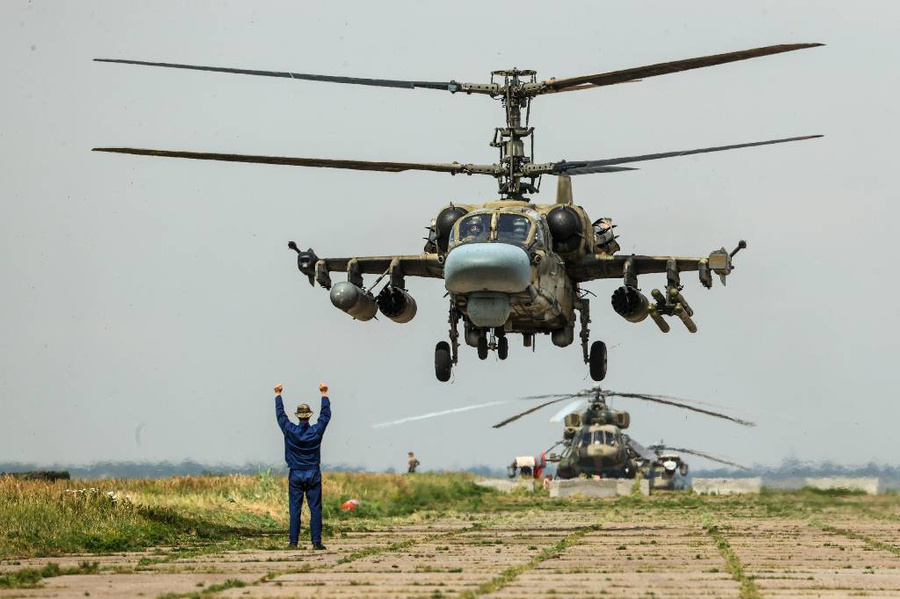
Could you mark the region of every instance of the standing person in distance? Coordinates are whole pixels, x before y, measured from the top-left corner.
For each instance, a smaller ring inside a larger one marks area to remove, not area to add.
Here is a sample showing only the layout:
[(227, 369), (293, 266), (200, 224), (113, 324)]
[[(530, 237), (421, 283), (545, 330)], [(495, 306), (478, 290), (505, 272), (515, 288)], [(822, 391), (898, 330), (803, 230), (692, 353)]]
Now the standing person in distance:
[(321, 490), (320, 451), (322, 439), (331, 417), (330, 401), (327, 394), (328, 386), (324, 383), (320, 383), (319, 388), (322, 396), (320, 414), (315, 424), (311, 425), (309, 421), (314, 414), (307, 403), (300, 404), (295, 412), (300, 424), (292, 424), (285, 412), (282, 398), (283, 384), (274, 386), (275, 396), (276, 418), (284, 436), (285, 460), (290, 470), (289, 477), (289, 510), (290, 518), (289, 545), (296, 548), (299, 537), (301, 510), (305, 494), (311, 514), (310, 531), (313, 550), (326, 550), (321, 541), (322, 527), (322, 503)]
[(419, 460), (415, 456), (413, 452), (408, 452), (408, 473), (415, 473), (417, 468), (420, 464)]

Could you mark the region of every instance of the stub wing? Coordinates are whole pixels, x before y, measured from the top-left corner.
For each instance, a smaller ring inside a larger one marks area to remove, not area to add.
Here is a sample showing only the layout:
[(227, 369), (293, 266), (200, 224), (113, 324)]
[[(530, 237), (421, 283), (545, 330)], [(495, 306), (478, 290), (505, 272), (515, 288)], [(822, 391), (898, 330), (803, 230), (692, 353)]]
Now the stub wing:
[(631, 255), (611, 255), (600, 254), (588, 255), (577, 264), (568, 264), (567, 269), (576, 280), (581, 282), (599, 279), (622, 278), (626, 280), (626, 284), (630, 284), (629, 279), (643, 274), (660, 273), (667, 273), (670, 278), (677, 278), (678, 273), (695, 271), (699, 273), (701, 283), (709, 289), (712, 285), (712, 273), (718, 274), (724, 285), (726, 276), (733, 271), (732, 257), (741, 249), (746, 248), (746, 242), (741, 241), (735, 250), (728, 252), (724, 247), (714, 251), (705, 257)]
[[(567, 265), (567, 270), (575, 281), (582, 282), (600, 279), (621, 278), (624, 284), (613, 293), (612, 306), (616, 312), (631, 323), (640, 322), (649, 316), (663, 333), (669, 333), (670, 327), (663, 317), (676, 316), (692, 334), (698, 331), (692, 318), (695, 313), (682, 294), (680, 273), (688, 271), (698, 271), (700, 282), (707, 288), (712, 288), (712, 273), (718, 274), (723, 285), (733, 269), (732, 259), (736, 253), (747, 246), (746, 241), (740, 241), (737, 247), (729, 253), (724, 247), (703, 257), (591, 254)], [(666, 273), (665, 293), (656, 288), (651, 291), (652, 300), (643, 294), (638, 283), (639, 274)]]
[(419, 255), (374, 256), (335, 258), (319, 258), (311, 248), (305, 251), (300, 250), (294, 242), (289, 242), (289, 248), (297, 252), (299, 270), (309, 278), (310, 284), (317, 282), (326, 289), (331, 289), (330, 272), (348, 273), (348, 280), (354, 281), (365, 274), (371, 274), (389, 276), (395, 281), (406, 276), (437, 278), (443, 278), (443, 265), (437, 254), (424, 253)]

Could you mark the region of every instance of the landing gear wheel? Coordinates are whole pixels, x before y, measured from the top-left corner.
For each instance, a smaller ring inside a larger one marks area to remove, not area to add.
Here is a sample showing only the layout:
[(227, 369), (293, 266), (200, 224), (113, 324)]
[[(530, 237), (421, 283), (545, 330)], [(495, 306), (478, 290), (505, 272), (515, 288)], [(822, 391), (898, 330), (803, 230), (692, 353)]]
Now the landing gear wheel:
[(500, 360), (505, 360), (508, 356), (508, 350), (509, 346), (507, 337), (503, 336), (497, 338), (497, 350), (498, 356)]
[(446, 382), (450, 380), (452, 369), (452, 363), (449, 343), (445, 341), (441, 341), (437, 343), (435, 350), (435, 370), (436, 378), (442, 382)]
[(589, 357), (589, 368), (591, 378), (595, 381), (603, 381), (607, 372), (607, 349), (605, 343), (601, 341), (596, 341), (591, 345)]
[(488, 341), (486, 335), (483, 334), (478, 338), (477, 351), (479, 359), (484, 360), (488, 357)]

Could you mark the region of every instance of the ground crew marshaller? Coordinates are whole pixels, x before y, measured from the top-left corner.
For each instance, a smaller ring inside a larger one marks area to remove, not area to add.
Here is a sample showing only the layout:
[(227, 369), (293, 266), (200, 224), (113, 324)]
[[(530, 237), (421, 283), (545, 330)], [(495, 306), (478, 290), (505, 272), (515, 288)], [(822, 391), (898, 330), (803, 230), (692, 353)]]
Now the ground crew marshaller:
[(290, 518), (289, 541), (291, 547), (297, 547), (299, 536), (301, 511), (304, 493), (311, 513), (310, 530), (312, 546), (314, 550), (323, 550), (327, 548), (321, 543), (322, 525), (322, 510), (320, 456), (320, 449), (323, 436), (331, 416), (330, 401), (327, 395), (328, 387), (324, 382), (318, 386), (322, 396), (320, 414), (315, 425), (310, 425), (309, 421), (313, 414), (308, 404), (300, 404), (295, 412), (300, 424), (293, 424), (286, 415), (281, 395), (284, 386), (280, 384), (275, 386), (276, 419), (284, 435), (285, 459), (290, 470), (289, 477), (289, 508)]

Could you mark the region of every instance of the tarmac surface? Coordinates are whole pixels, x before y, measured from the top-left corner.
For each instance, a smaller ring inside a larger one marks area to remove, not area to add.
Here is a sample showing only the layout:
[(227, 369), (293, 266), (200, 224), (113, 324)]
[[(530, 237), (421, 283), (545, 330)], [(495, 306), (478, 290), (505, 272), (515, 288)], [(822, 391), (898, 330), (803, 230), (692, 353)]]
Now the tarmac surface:
[(452, 596), (530, 597), (543, 596), (589, 597), (730, 597), (900, 597), (900, 523), (894, 518), (829, 517), (827, 523), (811, 518), (714, 516), (692, 509), (648, 513), (638, 510), (573, 509), (472, 515), (467, 519), (451, 517), (360, 533), (348, 533), (328, 540), (328, 551), (314, 552), (308, 549), (203, 553), (185, 557), (166, 549), (145, 553), (36, 559), (0, 563), (0, 573), (52, 563), (71, 567), (84, 560), (100, 562), (100, 573), (46, 578), (34, 589), (0, 589), (0, 598), (155, 597), (171, 593), (170, 597), (429, 597)]

